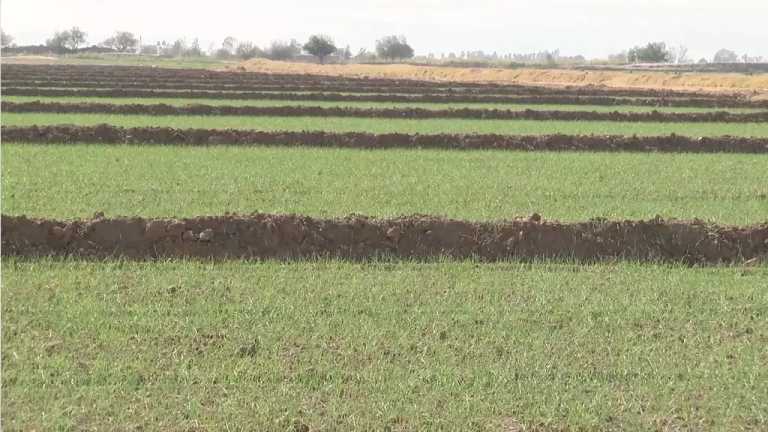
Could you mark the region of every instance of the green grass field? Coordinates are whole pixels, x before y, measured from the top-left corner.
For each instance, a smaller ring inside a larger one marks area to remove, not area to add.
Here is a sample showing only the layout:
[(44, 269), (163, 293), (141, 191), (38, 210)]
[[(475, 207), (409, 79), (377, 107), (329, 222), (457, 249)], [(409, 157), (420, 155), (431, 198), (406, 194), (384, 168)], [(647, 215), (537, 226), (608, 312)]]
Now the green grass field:
[(54, 124), (93, 125), (103, 123), (127, 127), (220, 128), (299, 131), (358, 132), (381, 133), (418, 133), (422, 134), (453, 133), (516, 134), (526, 135), (555, 134), (606, 134), (647, 136), (676, 134), (690, 136), (719, 136), (726, 135), (750, 137), (768, 137), (768, 123), (642, 123), (599, 121), (550, 121), (459, 119), (382, 119), (323, 117), (254, 117), (232, 116), (163, 116), (84, 114), (16, 113), (3, 113), (2, 124), (8, 126), (50, 125)]
[(296, 263), (86, 262), (6, 259), (3, 266), (3, 409), (5, 430), (300, 430), (303, 424), (314, 430), (511, 430), (522, 425), (534, 430), (761, 430), (768, 427), (768, 373), (765, 367), (768, 330), (768, 269), (707, 268), (695, 269), (651, 265), (483, 264), (449, 261), (436, 264), (312, 262)]
[(218, 68), (222, 68), (227, 65), (233, 65), (239, 63), (239, 60), (229, 61), (225, 61), (210, 57), (160, 57), (152, 55), (96, 54), (73, 54), (57, 56), (53, 64), (82, 65), (104, 65), (127, 66), (141, 66), (169, 68), (207, 69)]
[[(345, 262), (337, 260), (279, 262), (170, 260), (153, 262), (51, 258), (24, 259), (5, 256), (2, 261), (2, 430), (324, 431), (368, 430), (401, 431), (444, 430), (512, 432), (525, 431), (768, 431), (768, 265), (692, 267), (621, 261), (579, 265), (561, 261), (483, 263), (471, 260)], [(180, 217), (254, 211), (330, 217), (356, 213), (382, 217), (421, 213), (475, 220), (507, 219), (538, 212), (546, 219), (581, 221), (600, 216), (611, 219), (696, 218), (723, 224), (768, 223), (768, 160), (765, 155), (414, 150), (361, 150), (329, 148), (134, 146), (73, 144), (45, 145), (3, 142), (0, 177), (2, 214), (68, 219), (86, 218), (101, 210), (108, 216)], [(2, 113), (2, 125), (111, 123), (115, 125), (425, 133), (461, 132), (518, 134), (729, 135), (768, 137), (768, 124), (695, 124), (311, 118), (180, 117), (30, 114)], [(203, 100), (3, 97), (4, 102), (38, 100), (79, 102), (255, 105), (470, 107), (641, 111), (649, 108), (527, 105), (431, 104)], [(111, 61), (97, 56), (77, 62)], [(704, 111), (674, 108), (663, 111)]]
[(700, 218), (723, 223), (754, 223), (768, 220), (768, 172), (764, 155), (510, 152), (500, 151), (379, 150), (365, 151), (348, 149), (216, 147), (212, 148), (73, 145), (53, 146), (3, 143), (2, 198), (4, 213), (56, 217), (85, 217), (102, 210), (108, 215), (187, 216), (258, 211), (333, 216), (357, 213), (379, 216), (424, 213), (479, 220), (509, 218), (538, 212), (548, 218), (578, 221), (601, 216), (614, 219), (663, 217)]
[(447, 109), (470, 108), (478, 109), (541, 110), (571, 111), (626, 112), (647, 112), (655, 110), (661, 112), (708, 112), (717, 111), (740, 112), (759, 112), (764, 110), (740, 108), (723, 108), (665, 107), (619, 106), (544, 104), (507, 104), (485, 103), (409, 103), (387, 102), (339, 102), (319, 101), (251, 100), (201, 99), (167, 98), (111, 98), (89, 97), (48, 97), (26, 96), (4, 96), (2, 100), (10, 102), (30, 102), (34, 101), (68, 103), (98, 103), (121, 104), (165, 104), (177, 106), (194, 104), (236, 106), (257, 106), (261, 107), (282, 106), (298, 106), (342, 107), (347, 106), (362, 108), (408, 107), (430, 109)]

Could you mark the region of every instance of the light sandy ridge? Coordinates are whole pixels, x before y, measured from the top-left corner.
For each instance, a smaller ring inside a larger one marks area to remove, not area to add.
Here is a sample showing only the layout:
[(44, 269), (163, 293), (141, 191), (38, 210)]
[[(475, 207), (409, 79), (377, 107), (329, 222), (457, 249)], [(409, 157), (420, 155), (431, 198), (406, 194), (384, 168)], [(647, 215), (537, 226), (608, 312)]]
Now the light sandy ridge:
[(665, 89), (674, 90), (693, 90), (720, 93), (743, 93), (758, 98), (768, 98), (768, 74), (712, 73), (688, 72), (582, 70), (572, 69), (540, 69), (530, 68), (512, 69), (490, 68), (470, 68), (397, 64), (332, 64), (326, 65), (273, 61), (262, 59), (253, 59), (228, 68), (238, 70), (267, 73), (290, 73), (337, 76), (427, 80), (432, 81), (478, 82), (554, 86), (586, 86), (620, 88)]

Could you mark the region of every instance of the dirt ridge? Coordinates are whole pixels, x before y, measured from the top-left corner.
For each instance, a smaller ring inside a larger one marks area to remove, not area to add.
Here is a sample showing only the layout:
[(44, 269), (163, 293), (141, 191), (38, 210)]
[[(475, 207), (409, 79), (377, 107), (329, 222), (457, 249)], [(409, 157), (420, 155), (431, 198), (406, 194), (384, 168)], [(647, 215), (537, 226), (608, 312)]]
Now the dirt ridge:
[(169, 257), (252, 259), (302, 259), (318, 257), (349, 259), (366, 259), (379, 256), (388, 256), (406, 259), (427, 259), (443, 256), (491, 261), (511, 259), (563, 258), (581, 261), (620, 259), (647, 261), (673, 261), (694, 264), (731, 263), (759, 259), (768, 255), (768, 223), (744, 227), (722, 226), (696, 221), (666, 221), (659, 217), (646, 221), (611, 221), (599, 219), (584, 222), (564, 223), (543, 220), (536, 213), (529, 218), (494, 222), (473, 222), (420, 215), (383, 219), (354, 215), (342, 218), (324, 219), (295, 215), (254, 214), (246, 216), (231, 215), (180, 219), (109, 218), (97, 213), (92, 219), (63, 221), (50, 219), (32, 219), (21, 216), (2, 215), (2, 255), (7, 256), (80, 256), (84, 257), (150, 259)]
[(212, 146), (218, 145), (320, 147), (333, 147), (363, 149), (386, 149), (391, 148), (422, 149), (481, 150), (487, 149), (528, 151), (577, 151), (703, 153), (744, 153), (761, 154), (768, 153), (768, 138), (718, 137), (653, 136), (589, 135), (507, 135), (485, 134), (434, 134), (426, 135), (393, 133), (389, 134), (316, 132), (266, 131), (230, 129), (179, 129), (163, 127), (135, 128), (125, 128), (104, 124), (93, 126), (75, 126), (63, 125), (19, 127), (13, 126), (1, 126), (2, 137), (5, 142), (48, 144), (54, 145), (71, 143)]
[(67, 97), (94, 97), (117, 98), (121, 97), (150, 98), (230, 99), (245, 100), (335, 101), (340, 102), (394, 102), (443, 103), (490, 103), (535, 104), (595, 105), (608, 106), (626, 105), (635, 106), (666, 107), (737, 108), (768, 109), (768, 101), (751, 101), (746, 99), (709, 97), (695, 98), (648, 98), (597, 96), (544, 95), (522, 96), (473, 95), (467, 94), (418, 94), (414, 95), (394, 94), (382, 94), (312, 93), (242, 92), (121, 89), (117, 88), (107, 89), (53, 89), (5, 87), (1, 90), (5, 96)]
[(468, 108), (446, 109), (401, 108), (374, 108), (287, 106), (266, 107), (244, 106), (193, 105), (176, 106), (165, 104), (119, 104), (97, 103), (67, 103), (34, 101), (21, 103), (11, 102), (0, 102), (0, 111), (22, 113), (30, 112), (43, 113), (92, 113), (161, 115), (206, 115), (229, 116), (270, 116), (293, 117), (300, 116), (323, 117), (390, 118), (413, 119), (435, 119), (444, 118), (506, 120), (608, 121), (631, 122), (710, 122), (735, 123), (768, 122), (768, 111), (751, 113), (734, 113), (722, 111), (697, 113), (637, 112), (617, 112), (536, 110), (476, 109)]
[[(500, 86), (488, 87), (466, 86), (461, 84), (449, 83), (441, 85), (421, 85), (378, 83), (372, 83), (310, 81), (297, 83), (289, 80), (284, 81), (240, 83), (193, 80), (184, 82), (176, 81), (139, 80), (126, 78), (121, 80), (105, 80), (91, 81), (80, 79), (67, 80), (57, 79), (37, 80), (5, 78), (2, 83), (5, 88), (20, 88), (24, 87), (39, 88), (113, 88), (153, 90), (190, 90), (256, 92), (276, 91), (281, 92), (325, 92), (423, 94), (512, 95), (601, 96), (666, 98), (685, 97), (693, 98), (702, 97), (712, 97), (712, 95), (699, 92), (674, 92), (659, 90), (627, 89), (609, 89), (582, 87), (557, 88), (525, 86)], [(722, 99), (744, 99), (743, 95), (724, 96), (716, 96)]]

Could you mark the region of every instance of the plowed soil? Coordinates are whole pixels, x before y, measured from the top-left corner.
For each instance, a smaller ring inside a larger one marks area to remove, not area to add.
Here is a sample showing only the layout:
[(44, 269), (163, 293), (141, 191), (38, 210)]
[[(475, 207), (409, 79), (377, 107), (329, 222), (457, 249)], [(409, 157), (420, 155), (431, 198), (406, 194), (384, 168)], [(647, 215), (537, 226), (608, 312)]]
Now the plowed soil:
[(735, 98), (646, 98), (591, 96), (538, 95), (528, 96), (507, 96), (452, 94), (423, 94), (417, 95), (373, 94), (317, 93), (236, 92), (196, 91), (121, 89), (52, 89), (7, 87), (2, 90), (5, 96), (69, 97), (99, 97), (186, 98), (256, 100), (335, 101), (380, 102), (470, 103), (552, 104), (593, 105), (614, 106), (618, 105), (668, 107), (737, 108), (768, 109), (768, 101), (752, 101)]
[(200, 146), (217, 145), (334, 147), (368, 149), (401, 148), (412, 149), (421, 148), (465, 150), (489, 149), (531, 151), (600, 151), (720, 153), (768, 153), (768, 138), (742, 138), (738, 137), (694, 138), (673, 135), (656, 137), (572, 135), (517, 135), (471, 134), (467, 135), (449, 134), (424, 135), (312, 132), (264, 131), (224, 129), (125, 128), (108, 125), (88, 126), (55, 125), (23, 127), (2, 126), (2, 138), (6, 142), (55, 144), (78, 143), (115, 144), (187, 145)]
[[(385, 89), (399, 88), (430, 89), (452, 87), (492, 92), (509, 92), (513, 94), (528, 92), (547, 92), (595, 95), (603, 94), (617, 96), (623, 95), (658, 97), (687, 96), (703, 96), (711, 93), (695, 91), (674, 91), (667, 89), (616, 88), (579, 85), (549, 86), (486, 82), (456, 81), (434, 81), (412, 78), (408, 79), (365, 77), (354, 77), (289, 73), (264, 73), (151, 68), (143, 67), (52, 65), (31, 66), (27, 65), (3, 65), (2, 69), (4, 80), (19, 81), (81, 82), (86, 81), (96, 81), (121, 84), (125, 83), (175, 85), (187, 86), (196, 84), (265, 85), (304, 85), (345, 86), (349, 92), (349, 87), (375, 87)], [(743, 94), (735, 92), (729, 95), (735, 97)]]
[(279, 259), (297, 259), (319, 257), (363, 259), (379, 256), (390, 256), (406, 259), (421, 259), (445, 256), (460, 258), (476, 257), (482, 260), (561, 258), (590, 261), (614, 258), (647, 261), (677, 261), (691, 264), (737, 262), (760, 258), (768, 254), (768, 224), (745, 227), (718, 226), (697, 222), (664, 221), (660, 218), (648, 221), (596, 221), (569, 223), (542, 221), (537, 214), (525, 220), (479, 223), (424, 216), (378, 219), (356, 216), (338, 219), (321, 219), (292, 215), (255, 214), (250, 216), (230, 216), (181, 219), (105, 218), (99, 215), (90, 220), (59, 221), (10, 216), (2, 216), (2, 255), (41, 256), (79, 256), (105, 258), (122, 257), (141, 259), (172, 257)]
[[(575, 96), (650, 97), (654, 98), (683, 97), (707, 97), (712, 95), (695, 92), (676, 92), (645, 90), (634, 90), (583, 88), (556, 88), (521, 86), (466, 87), (460, 84), (422, 85), (379, 83), (375, 85), (354, 82), (340, 83), (309, 82), (299, 83), (288, 80), (283, 82), (251, 83), (211, 82), (200, 80), (182, 82), (176, 81), (138, 80), (125, 78), (121, 80), (112, 80), (96, 81), (59, 79), (39, 80), (3, 80), (3, 87), (10, 88), (28, 87), (37, 88), (104, 88), (141, 89), (148, 90), (155, 89), (257, 92), (273, 91), (284, 92), (321, 92), (429, 94), (507, 95), (552, 95)], [(723, 95), (723, 99), (744, 99), (736, 96), (730, 98)]]
[(559, 88), (572, 87), (614, 89), (645, 89), (657, 91), (674, 91), (718, 93), (768, 94), (768, 74), (648, 72), (640, 71), (594, 71), (559, 69), (510, 69), (400, 65), (320, 65), (301, 63), (277, 62), (258, 59), (247, 62), (228, 71), (217, 71), (194, 69), (177, 69), (128, 66), (64, 65), (33, 65), (3, 64), (3, 74), (15, 79), (24, 76), (89, 78), (108, 77), (114, 78), (135, 76), (180, 79), (215, 79), (226, 78), (244, 80), (271, 76), (276, 80), (291, 78), (295, 81), (301, 79), (308, 81), (321, 78), (327, 81), (333, 80), (422, 82), (475, 84), (482, 85), (521, 85), (555, 87)]
[(194, 105), (178, 106), (163, 104), (120, 104), (36, 102), (21, 103), (9, 102), (0, 102), (0, 108), (3, 112), (76, 113), (133, 114), (152, 115), (230, 115), (234, 116), (329, 117), (386, 118), (412, 119), (455, 118), (479, 119), (528, 120), (649, 122), (710, 122), (735, 123), (768, 122), (768, 111), (755, 113), (710, 112), (700, 113), (623, 112), (513, 110), (485, 109), (448, 109), (436, 110), (417, 108), (373, 108), (289, 106), (279, 107), (229, 106)]

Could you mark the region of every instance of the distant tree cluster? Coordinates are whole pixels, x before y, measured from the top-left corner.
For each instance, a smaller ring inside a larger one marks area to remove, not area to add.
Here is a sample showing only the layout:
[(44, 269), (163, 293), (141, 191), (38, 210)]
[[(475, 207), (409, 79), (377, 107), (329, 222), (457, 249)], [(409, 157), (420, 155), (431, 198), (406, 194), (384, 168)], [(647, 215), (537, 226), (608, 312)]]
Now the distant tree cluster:
[(312, 35), (309, 39), (303, 46), (304, 51), (318, 58), (321, 64), (323, 64), (326, 57), (336, 52), (338, 50), (333, 41), (328, 35)]
[[(342, 48), (330, 36), (323, 34), (311, 35), (303, 45), (296, 40), (274, 40), (264, 49), (249, 41), (239, 41), (233, 37), (226, 37), (219, 48), (212, 45), (205, 52), (196, 38), (190, 43), (181, 38), (169, 43), (164, 41), (148, 45), (141, 45), (141, 39), (131, 32), (119, 31), (96, 46), (84, 48), (87, 34), (77, 26), (68, 30), (58, 31), (41, 46), (15, 47), (13, 37), (2, 30), (0, 42), (3, 48), (12, 48), (17, 51), (27, 49), (39, 52), (46, 48), (56, 53), (89, 52), (118, 52), (171, 57), (194, 57), (210, 55), (222, 59), (241, 59), (264, 58), (274, 60), (289, 60), (314, 56), (323, 65), (330, 57), (335, 62), (353, 60), (357, 62), (398, 61), (414, 58), (415, 52), (404, 36), (388, 35), (376, 41), (374, 53), (362, 48), (354, 56), (348, 44)], [(558, 49), (524, 54), (510, 54), (486, 53), (482, 50), (443, 54), (439, 56), (439, 61), (445, 63), (460, 62), (465, 65), (469, 62), (486, 63), (506, 62), (510, 65), (541, 64), (547, 65), (584, 64), (589, 63), (584, 56), (563, 56)], [(664, 63), (687, 64), (695, 63), (688, 56), (688, 48), (682, 45), (669, 46), (664, 42), (650, 42), (645, 45), (637, 46), (599, 61), (615, 64), (648, 63)], [(766, 60), (758, 56), (740, 55), (730, 49), (720, 49), (713, 56), (711, 63), (758, 63)], [(438, 60), (432, 53), (418, 58), (418, 61), (432, 62)], [(696, 63), (702, 64), (709, 63), (710, 59), (702, 58)]]
[(245, 60), (258, 57), (262, 57), (265, 53), (260, 48), (251, 42), (242, 42), (237, 45), (235, 51), (235, 55), (239, 58)]
[(739, 61), (739, 56), (733, 51), (726, 49), (720, 49), (714, 54), (713, 61), (715, 63), (735, 63)]
[(403, 36), (396, 36), (388, 36), (381, 39), (376, 42), (376, 53), (380, 58), (387, 59), (391, 61), (412, 58), (414, 55), (414, 50), (407, 42), (406, 38)]
[(184, 39), (178, 39), (172, 43), (168, 43), (165, 41), (158, 43), (157, 51), (158, 55), (166, 57), (200, 57), (205, 55), (199, 44), (199, 41), (196, 37), (190, 44)]
[(673, 57), (673, 53), (669, 50), (664, 42), (651, 42), (644, 46), (640, 47), (640, 46), (630, 49), (628, 53), (628, 59), (630, 63), (668, 63), (672, 61)]
[(272, 60), (288, 60), (292, 59), (301, 53), (302, 47), (295, 39), (288, 42), (284, 41), (272, 41), (265, 53), (265, 57)]
[(339, 60), (346, 61), (353, 59), (360, 60), (373, 60), (377, 57), (391, 61), (412, 58), (415, 53), (403, 36), (388, 36), (377, 42), (376, 55), (362, 48), (355, 56), (349, 46), (339, 47), (330, 36), (322, 34), (312, 35), (303, 45), (294, 39), (289, 41), (279, 40), (272, 41), (269, 46), (263, 49), (250, 42), (238, 42), (234, 37), (227, 37), (219, 48), (214, 49), (214, 55), (218, 58), (224, 59), (231, 58), (249, 59), (258, 57), (273, 60), (289, 60), (294, 59), (303, 53), (316, 57), (322, 65), (330, 56)]
[(113, 49), (119, 52), (133, 52), (137, 50), (139, 43), (139, 41), (132, 32), (118, 31), (115, 35), (103, 41), (100, 45), (101, 46)]
[(76, 50), (86, 42), (86, 33), (78, 27), (74, 27), (69, 30), (61, 31), (57, 31), (51, 38), (46, 41), (46, 45), (54, 51), (59, 52), (67, 50)]
[[(445, 53), (438, 55), (431, 53), (426, 56), (426, 60), (430, 62), (434, 61), (438, 61), (449, 64), (453, 63), (464, 64), (505, 64), (509, 66), (521, 64), (553, 65), (570, 64), (583, 64), (588, 61), (583, 55), (568, 56), (562, 55), (558, 49), (550, 51), (546, 50), (537, 52), (525, 53), (500, 53), (496, 52), (488, 53), (482, 50), (475, 50)], [(623, 62), (626, 58), (626, 52), (622, 58)]]
[[(633, 63), (660, 63), (691, 64), (695, 61), (689, 57), (687, 47), (682, 45), (669, 47), (664, 42), (653, 42), (644, 46), (632, 48), (631, 50), (609, 56), (607, 61), (610, 63), (622, 64)], [(744, 54), (740, 56), (734, 51), (727, 49), (721, 49), (716, 52), (711, 60), (712, 63), (760, 63), (764, 61), (763, 57)], [(701, 58), (694, 63), (701, 64), (707, 64), (711, 61), (706, 58)]]
[(0, 46), (4, 48), (7, 47), (13, 46), (14, 39), (11, 35), (4, 32), (4, 31), (0, 30)]

